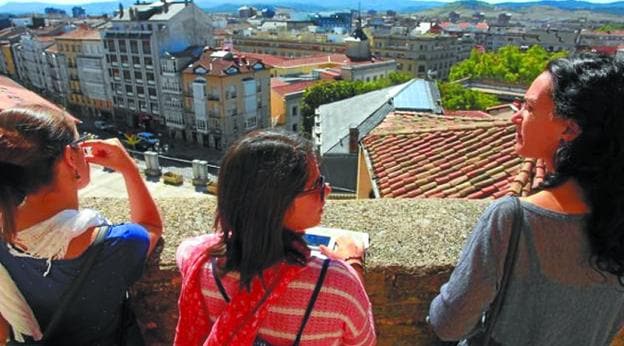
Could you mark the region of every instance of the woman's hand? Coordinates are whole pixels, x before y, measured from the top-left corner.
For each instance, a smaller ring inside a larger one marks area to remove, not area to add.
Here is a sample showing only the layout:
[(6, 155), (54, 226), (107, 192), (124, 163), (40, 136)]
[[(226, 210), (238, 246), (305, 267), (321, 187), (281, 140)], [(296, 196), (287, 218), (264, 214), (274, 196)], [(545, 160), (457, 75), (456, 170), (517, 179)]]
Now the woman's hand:
[(86, 158), (87, 162), (97, 164), (117, 171), (123, 174), (136, 171), (137, 167), (135, 162), (130, 156), (117, 138), (109, 138), (111, 139), (99, 140), (92, 140), (81, 143), (81, 147), (87, 151)]
[(336, 241), (335, 250), (332, 250), (322, 245), (320, 247), (320, 252), (329, 258), (343, 260), (347, 262), (356, 272), (361, 283), (364, 284), (364, 259), (365, 251), (363, 246), (361, 243), (357, 242), (349, 235), (341, 235)]
[(320, 250), (321, 253), (329, 258), (333, 259), (337, 259), (344, 260), (350, 258), (359, 258), (364, 259), (364, 248), (361, 243), (356, 242), (351, 236), (347, 235), (342, 235), (337, 238), (335, 247), (334, 251), (325, 246), (321, 245)]
[(146, 228), (149, 234), (150, 247), (149, 248), (149, 254), (153, 251), (161, 236), (163, 228), (163, 224), (162, 217), (140, 173), (137, 165), (124, 148), (118, 139), (112, 138), (113, 139), (85, 141), (80, 147), (87, 150), (86, 158), (87, 162), (97, 164), (117, 171), (123, 175), (126, 185), (126, 189), (128, 194), (130, 209), (130, 218), (131, 222), (139, 224)]

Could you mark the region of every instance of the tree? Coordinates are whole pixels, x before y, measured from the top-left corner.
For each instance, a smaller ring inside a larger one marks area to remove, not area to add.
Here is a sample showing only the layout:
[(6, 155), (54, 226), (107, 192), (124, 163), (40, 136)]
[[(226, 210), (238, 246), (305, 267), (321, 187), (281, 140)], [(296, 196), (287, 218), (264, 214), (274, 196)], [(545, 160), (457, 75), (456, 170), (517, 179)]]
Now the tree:
[(390, 72), (387, 78), (382, 78), (372, 81), (328, 81), (316, 84), (310, 87), (305, 90), (301, 108), (303, 116), (303, 130), (305, 134), (310, 134), (314, 123), (314, 115), (315, 109), (324, 104), (341, 100), (372, 91), (407, 82), (412, 79), (411, 75), (405, 72)]
[(484, 110), (499, 103), (498, 99), (494, 96), (473, 90), (467, 88), (458, 83), (447, 83), (439, 82), (438, 86), (440, 90), (442, 98), (442, 104), (445, 109), (450, 110)]
[(542, 46), (535, 45), (522, 52), (518, 46), (507, 46), (501, 47), (497, 52), (481, 52), (475, 49), (471, 53), (468, 59), (453, 66), (449, 75), (449, 80), (454, 81), (466, 78), (477, 80), (490, 80), (503, 82), (513, 84), (519, 84), (528, 85), (533, 80), (542, 72), (549, 61), (558, 58), (567, 56), (567, 52), (548, 53)]

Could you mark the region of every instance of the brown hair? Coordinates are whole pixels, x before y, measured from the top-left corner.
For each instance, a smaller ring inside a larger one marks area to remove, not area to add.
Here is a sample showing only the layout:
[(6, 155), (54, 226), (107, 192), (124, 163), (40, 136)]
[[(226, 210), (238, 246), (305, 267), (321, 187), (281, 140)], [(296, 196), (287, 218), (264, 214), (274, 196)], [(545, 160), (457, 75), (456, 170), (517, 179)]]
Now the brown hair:
[(75, 139), (75, 126), (70, 118), (59, 111), (43, 106), (30, 106), (6, 109), (0, 112), (0, 237), (6, 241), (12, 239), (15, 233), (15, 212), (17, 208), (24, 200), (27, 195), (35, 192), (53, 181), (55, 164), (62, 154), (65, 147)]
[(229, 147), (223, 159), (218, 178), (218, 190), (216, 228), (222, 231), (226, 249), (225, 253), (226, 261), (224, 271), (236, 271), (240, 273), (241, 286), (249, 289), (252, 279), (256, 276), (261, 276), (263, 270), (282, 260), (301, 265), (305, 264), (306, 258), (299, 248), (306, 248), (301, 235), (284, 228), (283, 221), (287, 210), (297, 195), (303, 190), (308, 177), (309, 159), (315, 155), (311, 143), (298, 135), (274, 129), (266, 129), (252, 132), (243, 137)]

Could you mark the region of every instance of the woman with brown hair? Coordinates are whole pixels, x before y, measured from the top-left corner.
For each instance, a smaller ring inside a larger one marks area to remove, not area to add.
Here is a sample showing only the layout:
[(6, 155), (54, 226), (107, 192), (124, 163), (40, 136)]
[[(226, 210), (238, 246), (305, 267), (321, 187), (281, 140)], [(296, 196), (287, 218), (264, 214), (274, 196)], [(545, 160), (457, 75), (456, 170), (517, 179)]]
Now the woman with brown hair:
[(318, 225), (321, 219), (326, 196), (332, 191), (321, 175), (311, 144), (297, 135), (273, 130), (261, 130), (246, 135), (229, 148), (223, 160), (219, 175), (215, 233), (187, 240), (178, 248), (177, 259), (183, 278), (182, 290), (179, 302), (180, 317), (176, 332), (175, 345), (248, 345), (252, 344), (289, 345), (372, 345), (376, 341), (370, 303), (364, 288), (361, 273), (364, 263), (364, 249), (347, 238), (339, 239), (339, 249), (322, 249), (332, 260), (323, 260), (310, 255), (310, 251), (303, 239), (305, 229)]
[[(78, 135), (76, 119), (67, 114), (51, 108), (36, 106), (4, 109), (0, 115), (0, 345), (9, 339), (14, 343), (40, 341), (45, 336), (45, 343), (67, 345), (118, 344), (122, 304), (129, 286), (140, 277), (146, 257), (154, 248), (162, 232), (161, 216), (134, 162), (117, 139), (86, 141)], [(130, 206), (130, 223), (113, 225), (99, 212), (89, 209), (79, 209), (78, 190), (88, 185), (90, 181), (89, 163), (94, 163), (120, 172), (125, 180)], [(54, 333), (47, 333), (47, 329), (69, 288), (76, 279), (88, 258), (95, 260), (82, 285), (78, 287), (62, 316), (55, 324)], [(97, 238), (102, 240), (100, 246), (90, 246)]]

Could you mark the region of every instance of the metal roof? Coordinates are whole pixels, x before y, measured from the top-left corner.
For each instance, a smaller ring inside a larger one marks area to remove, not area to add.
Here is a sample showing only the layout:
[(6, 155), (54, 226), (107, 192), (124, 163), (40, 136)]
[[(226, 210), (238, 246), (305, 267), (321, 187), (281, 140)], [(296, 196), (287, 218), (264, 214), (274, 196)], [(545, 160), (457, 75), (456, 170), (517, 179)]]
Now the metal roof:
[(440, 97), (439, 91), (434, 81), (429, 81), (421, 79), (415, 79), (394, 97), (394, 107), (398, 110), (406, 110), (442, 114), (443, 110), (438, 101)]

